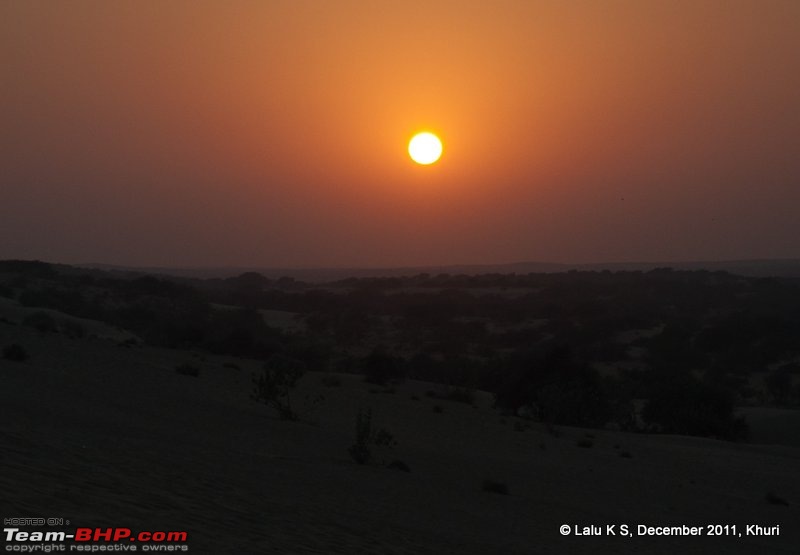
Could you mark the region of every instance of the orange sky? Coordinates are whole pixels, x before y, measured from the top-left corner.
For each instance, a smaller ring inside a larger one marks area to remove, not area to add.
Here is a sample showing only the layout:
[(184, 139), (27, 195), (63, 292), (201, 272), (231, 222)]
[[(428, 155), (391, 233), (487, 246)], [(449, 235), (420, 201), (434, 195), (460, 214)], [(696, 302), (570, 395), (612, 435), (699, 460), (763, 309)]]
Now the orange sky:
[[(0, 258), (36, 258), (54, 261), (183, 266), (386, 266), (523, 261), (581, 262), (800, 257), (800, 1), (500, 1), (406, 2), (320, 1), (53, 2), (26, 0), (0, 3), (0, 217)], [(427, 168), (413, 165), (404, 149), (412, 133), (423, 128), (439, 132), (446, 150), (440, 162)]]

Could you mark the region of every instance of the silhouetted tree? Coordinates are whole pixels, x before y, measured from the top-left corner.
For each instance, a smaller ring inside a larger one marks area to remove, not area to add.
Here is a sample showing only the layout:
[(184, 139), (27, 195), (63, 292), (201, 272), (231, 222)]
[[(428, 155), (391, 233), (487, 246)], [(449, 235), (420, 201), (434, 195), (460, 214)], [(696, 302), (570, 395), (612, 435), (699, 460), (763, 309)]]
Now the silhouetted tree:
[(745, 422), (734, 415), (733, 395), (728, 391), (714, 384), (704, 382), (687, 373), (677, 374), (673, 372), (657, 376), (652, 383), (649, 398), (642, 412), (643, 419), (651, 426), (651, 430), (666, 433), (692, 435), (735, 440), (745, 438), (747, 430)]

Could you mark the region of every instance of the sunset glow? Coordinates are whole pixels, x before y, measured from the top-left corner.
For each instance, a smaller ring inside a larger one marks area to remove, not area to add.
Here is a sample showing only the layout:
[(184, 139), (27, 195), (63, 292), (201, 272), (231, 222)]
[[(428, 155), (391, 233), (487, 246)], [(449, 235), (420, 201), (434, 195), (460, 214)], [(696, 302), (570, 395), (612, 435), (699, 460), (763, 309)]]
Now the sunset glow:
[[(545, 1), (365, 3), (359, 0), (271, 2), (171, 2), (82, 0), (75, 2), (0, 2), (2, 169), (0, 203), (5, 213), (0, 249), (9, 257), (46, 259), (56, 251), (64, 262), (100, 261), (149, 265), (403, 265), (530, 260), (582, 262), (787, 257), (798, 256), (800, 177), (796, 154), (800, 136), (796, 91), (800, 90), (800, 2), (704, 0), (693, 2), (567, 2)], [(437, 163), (423, 167), (409, 160), (408, 140), (431, 125), (442, 132), (444, 152)], [(31, 223), (43, 219), (60, 231), (57, 247)]]

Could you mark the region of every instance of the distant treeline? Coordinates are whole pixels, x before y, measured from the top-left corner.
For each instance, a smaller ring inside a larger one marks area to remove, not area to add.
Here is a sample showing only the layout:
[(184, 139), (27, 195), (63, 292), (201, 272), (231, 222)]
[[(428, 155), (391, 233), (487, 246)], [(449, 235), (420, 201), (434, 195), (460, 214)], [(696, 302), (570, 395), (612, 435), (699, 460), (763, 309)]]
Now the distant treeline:
[[(734, 417), (734, 407), (741, 404), (800, 405), (800, 283), (790, 279), (742, 277), (722, 272), (657, 270), (645, 272), (569, 272), (558, 274), (419, 275), (406, 277), (349, 279), (314, 286), (288, 278), (271, 280), (251, 271), (234, 278), (200, 280), (123, 274), (20, 261), (0, 261), (0, 294), (29, 307), (53, 308), (77, 316), (104, 321), (134, 333), (148, 343), (164, 347), (202, 349), (214, 353), (255, 358), (290, 357), (311, 370), (361, 372), (378, 383), (411, 378), (438, 382), (451, 397), (467, 401), (476, 387), (494, 392), (498, 407), (553, 423), (598, 426), (612, 424), (625, 429), (739, 438), (745, 434), (743, 424)], [(268, 325), (260, 310), (279, 310), (296, 314), (298, 326), (286, 331)]]

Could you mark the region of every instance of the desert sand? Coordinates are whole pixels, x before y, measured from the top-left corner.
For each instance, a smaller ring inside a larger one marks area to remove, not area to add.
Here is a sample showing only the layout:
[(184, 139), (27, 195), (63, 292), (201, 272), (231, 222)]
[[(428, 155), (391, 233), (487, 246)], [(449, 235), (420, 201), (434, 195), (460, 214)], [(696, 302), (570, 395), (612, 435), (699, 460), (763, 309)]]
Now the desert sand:
[[(387, 389), (364, 383), (361, 376), (338, 374), (340, 386), (325, 387), (322, 373), (306, 373), (294, 395), (299, 404), (323, 394), (324, 401), (304, 412), (300, 422), (281, 421), (271, 408), (250, 400), (252, 374), (261, 362), (144, 347), (123, 347), (111, 333), (77, 339), (54, 333), (41, 333), (14, 323), (14, 315), (0, 323), (0, 344), (21, 343), (32, 356), (25, 362), (0, 361), (0, 469), (3, 517), (65, 517), (74, 526), (130, 528), (134, 530), (186, 530), (191, 553), (388, 553), (392, 554), (675, 553), (797, 553), (800, 542), (800, 447), (786, 444), (731, 443), (705, 439), (564, 428), (548, 431), (544, 425), (497, 413), (488, 394), (479, 395), (475, 407), (427, 396), (437, 386), (412, 381)], [(779, 537), (633, 537), (561, 536), (560, 525), (647, 524), (651, 526), (723, 524), (781, 526)], [(377, 454), (373, 464), (357, 465), (349, 456), (357, 410), (368, 407), (373, 411), (373, 424), (391, 431), (398, 444)], [(485, 479), (508, 485), (508, 496), (482, 490)], [(199, 377), (178, 374), (174, 366), (189, 361), (200, 369)], [(391, 469), (382, 464), (396, 459), (408, 464), (410, 473)], [(788, 501), (788, 506), (765, 501), (769, 491)], [(781, 426), (774, 413), (768, 430)]]

